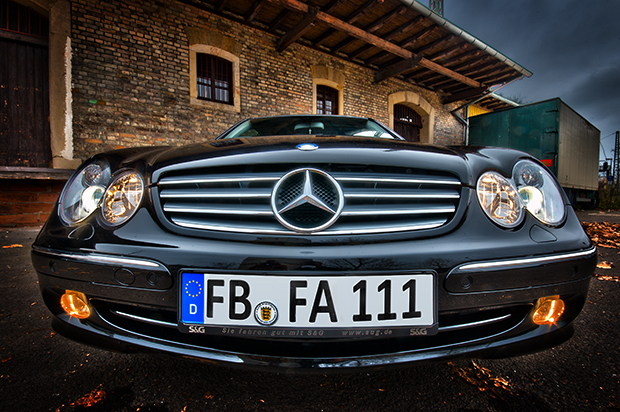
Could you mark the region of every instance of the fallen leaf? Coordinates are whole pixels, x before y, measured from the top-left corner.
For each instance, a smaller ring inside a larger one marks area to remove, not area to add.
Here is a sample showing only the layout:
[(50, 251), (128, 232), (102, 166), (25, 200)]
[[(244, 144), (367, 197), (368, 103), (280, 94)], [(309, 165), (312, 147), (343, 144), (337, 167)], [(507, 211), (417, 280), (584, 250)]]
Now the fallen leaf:
[(24, 246), (20, 244), (13, 244), (11, 245), (2, 246), (3, 249), (16, 248), (21, 248)]
[(91, 392), (70, 405), (71, 406), (90, 407), (105, 400), (106, 398), (106, 393), (102, 390), (96, 389)]
[(604, 281), (611, 281), (620, 282), (620, 277), (616, 276), (612, 276), (602, 275), (595, 274), (594, 276), (599, 280)]
[(620, 224), (611, 224), (607, 222), (583, 222), (582, 226), (594, 244), (600, 247), (611, 248), (620, 248), (620, 242), (617, 240), (620, 239)]
[(597, 268), (606, 269), (610, 269), (614, 267), (613, 263), (605, 261), (601, 262), (600, 261), (597, 265)]
[(512, 384), (506, 379), (498, 376), (493, 376), (489, 369), (481, 367), (473, 361), (471, 363), (474, 367), (469, 367), (457, 368), (452, 362), (448, 362), (448, 366), (452, 367), (452, 373), (460, 377), (472, 385), (476, 386), (481, 391), (493, 398), (504, 400), (502, 396), (505, 393), (512, 394), (511, 388)]

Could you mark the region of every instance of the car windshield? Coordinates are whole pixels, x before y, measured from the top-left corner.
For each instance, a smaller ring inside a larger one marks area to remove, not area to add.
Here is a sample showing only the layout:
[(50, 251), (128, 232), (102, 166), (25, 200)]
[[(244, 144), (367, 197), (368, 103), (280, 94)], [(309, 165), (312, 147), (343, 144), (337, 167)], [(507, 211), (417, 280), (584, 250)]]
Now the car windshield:
[(326, 136), (350, 136), (375, 137), (402, 140), (397, 135), (379, 123), (370, 119), (350, 117), (326, 116), (287, 116), (279, 117), (249, 119), (236, 125), (223, 134), (220, 138), (228, 139), (233, 138), (263, 136), (303, 135)]

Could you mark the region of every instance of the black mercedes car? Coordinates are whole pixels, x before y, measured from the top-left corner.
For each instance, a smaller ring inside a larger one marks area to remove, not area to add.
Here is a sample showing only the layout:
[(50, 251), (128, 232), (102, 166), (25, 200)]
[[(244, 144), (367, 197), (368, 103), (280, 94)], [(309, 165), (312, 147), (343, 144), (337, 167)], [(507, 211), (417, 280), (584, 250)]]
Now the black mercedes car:
[(587, 237), (556, 179), (538, 160), (522, 152), (498, 148), (440, 147), (410, 143), (371, 118), (299, 115), (250, 119), (236, 124), (216, 139), (184, 147), (152, 147), (124, 149), (96, 155), (84, 163), (68, 181), (53, 212), (34, 243), (31, 255), (45, 303), (53, 315), (53, 328), (65, 337), (94, 346), (123, 351), (157, 351), (224, 364), (254, 367), (317, 370), (375, 367), (461, 358), (512, 356), (548, 348), (570, 339), (574, 330), (572, 324), (582, 309), (596, 262), (596, 249)]

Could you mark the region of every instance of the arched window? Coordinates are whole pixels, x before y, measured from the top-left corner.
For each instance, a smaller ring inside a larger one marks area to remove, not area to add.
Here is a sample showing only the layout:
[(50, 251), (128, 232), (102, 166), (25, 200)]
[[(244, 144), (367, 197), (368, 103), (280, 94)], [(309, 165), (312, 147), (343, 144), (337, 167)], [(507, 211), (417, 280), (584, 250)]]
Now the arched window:
[(232, 62), (216, 56), (202, 53), (196, 53), (197, 99), (228, 104), (233, 106), (233, 66)]
[(422, 118), (416, 111), (409, 107), (404, 105), (396, 104), (394, 107), (394, 130), (408, 141), (413, 142), (420, 142), (420, 131), (423, 127)]
[(339, 92), (335, 89), (328, 86), (322, 85), (320, 84), (316, 86), (316, 114), (336, 115), (338, 114), (339, 106), (338, 98)]

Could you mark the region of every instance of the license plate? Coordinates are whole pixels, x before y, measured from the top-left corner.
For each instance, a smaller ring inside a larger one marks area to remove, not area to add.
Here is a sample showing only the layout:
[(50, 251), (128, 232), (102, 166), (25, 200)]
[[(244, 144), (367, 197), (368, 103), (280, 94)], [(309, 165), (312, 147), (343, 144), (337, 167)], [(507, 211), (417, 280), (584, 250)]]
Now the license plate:
[(340, 337), (343, 331), (349, 330), (354, 334), (362, 330), (391, 330), (395, 328), (404, 329), (410, 335), (421, 335), (432, 334), (436, 323), (435, 291), (434, 276), (430, 274), (404, 274), (385, 276), (327, 276), (309, 277), (234, 275), (191, 273), (182, 273), (180, 287), (179, 326), (182, 331), (193, 333), (213, 333), (208, 327), (217, 327), (221, 333), (243, 334), (244, 328), (254, 335), (266, 335), (260, 329), (283, 330), (286, 336), (308, 335), (313, 330), (316, 336), (333, 336), (335, 330)]

